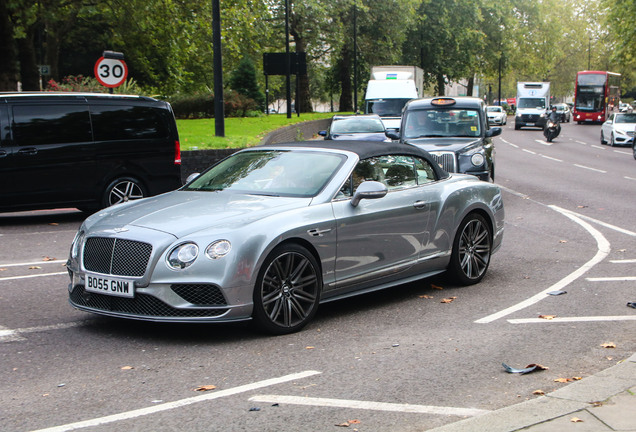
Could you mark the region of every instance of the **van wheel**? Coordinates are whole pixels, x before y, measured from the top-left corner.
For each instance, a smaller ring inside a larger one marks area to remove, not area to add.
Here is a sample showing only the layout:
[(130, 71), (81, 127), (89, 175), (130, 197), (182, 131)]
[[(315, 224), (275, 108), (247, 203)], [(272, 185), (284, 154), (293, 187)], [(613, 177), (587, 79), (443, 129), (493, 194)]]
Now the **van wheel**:
[(129, 177), (123, 177), (117, 179), (109, 184), (105, 191), (103, 198), (103, 207), (108, 207), (112, 205), (123, 203), (131, 200), (144, 198), (148, 195), (143, 185), (136, 179)]

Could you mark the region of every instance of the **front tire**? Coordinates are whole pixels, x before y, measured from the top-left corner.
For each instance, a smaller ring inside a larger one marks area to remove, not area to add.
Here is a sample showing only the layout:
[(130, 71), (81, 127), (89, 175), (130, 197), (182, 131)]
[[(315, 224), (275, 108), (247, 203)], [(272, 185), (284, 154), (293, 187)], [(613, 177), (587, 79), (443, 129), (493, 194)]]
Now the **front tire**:
[(277, 247), (268, 256), (261, 267), (254, 291), (253, 298), (254, 303), (253, 318), (259, 330), (272, 334), (279, 335), (292, 333), (300, 330), (311, 321), (317, 311), (322, 285), (322, 277), (318, 263), (312, 254), (305, 248), (296, 244), (290, 244)]
[(492, 251), (492, 234), (490, 226), (484, 217), (477, 213), (472, 213), (464, 218), (460, 225), (453, 243), (453, 250), (451, 256), (451, 260), (448, 269), (452, 278), (457, 282), (463, 285), (470, 285), (475, 284), (481, 281), (485, 275), (488, 268)]
[(610, 136), (609, 145), (610, 146), (615, 146), (615, 140), (613, 132), (612, 132)]

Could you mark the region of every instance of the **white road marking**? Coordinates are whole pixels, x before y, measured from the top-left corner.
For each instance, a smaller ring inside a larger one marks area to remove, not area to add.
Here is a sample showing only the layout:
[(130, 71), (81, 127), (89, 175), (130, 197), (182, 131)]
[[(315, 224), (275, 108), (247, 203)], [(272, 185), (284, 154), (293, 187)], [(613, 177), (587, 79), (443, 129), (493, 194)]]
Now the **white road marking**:
[(536, 155), (537, 153), (533, 151), (526, 149), (522, 149), (522, 151), (532, 154)]
[(610, 244), (601, 233), (590, 225), (579, 218), (577, 214), (550, 204), (549, 207), (574, 221), (588, 231), (595, 239), (597, 243), (597, 252), (594, 257), (582, 266), (570, 274), (553, 285), (533, 296), (515, 305), (475, 321), (475, 323), (489, 323), (530, 306), (546, 298), (549, 291), (561, 290), (577, 279), (608, 256), (610, 252)]
[(522, 319), (512, 319), (506, 320), (510, 323), (515, 324), (553, 323), (560, 323), (583, 322), (591, 322), (614, 321), (636, 321), (636, 315), (630, 315), (626, 316), (599, 316), (577, 317), (556, 317), (550, 320), (538, 318)]
[(582, 219), (584, 219), (602, 226), (630, 236), (636, 237), (636, 232), (631, 231), (618, 227), (588, 216), (577, 213), (572, 213), (574, 214), (578, 217)]
[(534, 140), (538, 143), (543, 145), (550, 146), (553, 144), (551, 143), (549, 143), (543, 140)]
[(612, 150), (616, 153), (624, 154), (628, 155), (632, 155), (634, 153), (625, 151), (617, 150)]
[(597, 172), (603, 173), (607, 173), (607, 171), (602, 170), (590, 167), (584, 166), (585, 165), (574, 164), (574, 166), (584, 169), (585, 169)]
[(198, 396), (188, 398), (121, 413), (79, 422), (38, 430), (32, 432), (62, 432), (101, 425), (136, 418), (193, 404), (206, 401), (234, 395), (266, 387), (313, 376), (322, 373), (312, 370), (261, 381), (224, 390), (216, 391)]
[(624, 276), (626, 277), (602, 277), (590, 278), (586, 278), (587, 281), (596, 282), (611, 282), (632, 281), (636, 281), (636, 277)]
[(27, 333), (32, 333), (53, 330), (57, 330), (70, 328), (79, 326), (84, 324), (84, 321), (78, 321), (80, 322), (75, 322), (56, 324), (44, 326), (33, 327), (17, 329), (9, 329), (5, 327), (0, 327), (0, 342), (8, 342), (22, 340), (26, 339), (20, 335)]
[(636, 259), (627, 259), (623, 260), (611, 260), (608, 262), (613, 263), (619, 264), (628, 263), (636, 263)]
[(468, 408), (447, 407), (418, 405), (376, 402), (351, 400), (290, 396), (270, 395), (257, 395), (249, 399), (248, 401), (270, 403), (284, 403), (298, 405), (330, 407), (356, 409), (397, 412), (465, 416), (475, 416), (491, 412), (487, 410)]
[(59, 272), (57, 273), (36, 274), (32, 275), (20, 276), (8, 277), (0, 278), (0, 283), (1, 281), (12, 280), (23, 279), (39, 277), (51, 276), (62, 275), (68, 275), (68, 272)]
[(576, 143), (584, 145), (588, 145), (587, 144), (586, 142), (580, 141), (576, 140), (578, 141), (575, 141)]
[(50, 264), (54, 264), (65, 265), (67, 261), (59, 260), (49, 260), (47, 261), (38, 261), (22, 263), (20, 263), (0, 264), (0, 268), (12, 267), (27, 266), (37, 265)]
[(562, 160), (548, 156), (544, 155), (540, 155), (544, 158), (559, 162), (563, 162)]
[(605, 149), (607, 148), (596, 145), (591, 145), (592, 148), (594, 148), (602, 150), (607, 150)]
[(632, 178), (632, 177), (625, 176), (624, 178), (630, 180), (636, 181), (636, 178)]

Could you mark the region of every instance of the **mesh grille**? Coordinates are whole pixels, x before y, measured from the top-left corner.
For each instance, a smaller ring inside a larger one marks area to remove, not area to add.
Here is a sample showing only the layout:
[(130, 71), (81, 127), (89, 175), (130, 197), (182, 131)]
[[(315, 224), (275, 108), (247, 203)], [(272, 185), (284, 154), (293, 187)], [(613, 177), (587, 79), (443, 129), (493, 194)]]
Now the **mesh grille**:
[(222, 305), (220, 306), (228, 305), (219, 287), (215, 285), (199, 284), (174, 284), (170, 286), (174, 292), (185, 300), (196, 305)]
[(138, 317), (164, 317), (168, 318), (175, 317), (190, 317), (194, 318), (213, 317), (223, 315), (228, 310), (224, 309), (180, 309), (174, 308), (158, 299), (150, 295), (138, 293), (134, 298), (126, 298), (86, 292), (82, 285), (75, 286), (70, 294), (70, 300), (73, 305), (110, 312), (124, 313)]
[(85, 268), (90, 271), (105, 274), (109, 274), (121, 276), (143, 276), (145, 272), (152, 250), (152, 244), (129, 240), (97, 237), (92, 237), (87, 239), (84, 249), (83, 259)]
[(432, 155), (434, 161), (447, 172), (456, 172), (456, 163), (455, 154), (452, 152), (435, 152), (430, 154)]

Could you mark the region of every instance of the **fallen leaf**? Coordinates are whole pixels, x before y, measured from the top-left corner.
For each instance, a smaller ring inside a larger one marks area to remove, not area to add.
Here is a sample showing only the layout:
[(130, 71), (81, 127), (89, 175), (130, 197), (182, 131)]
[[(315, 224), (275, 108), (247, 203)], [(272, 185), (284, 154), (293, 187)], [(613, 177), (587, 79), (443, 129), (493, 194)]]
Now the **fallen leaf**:
[(193, 390), (195, 391), (207, 391), (216, 389), (216, 386), (214, 385), (205, 385), (198, 387)]
[(348, 420), (349, 424), (359, 424), (362, 422), (356, 419), (353, 420), (349, 420), (349, 422)]
[(338, 427), (348, 427), (353, 424), (358, 424), (362, 423), (358, 420), (356, 419), (352, 420), (349, 420), (345, 422), (338, 424), (335, 425)]
[(442, 299), (441, 302), (442, 303), (450, 303), (454, 301), (457, 297), (453, 296), (455, 297), (446, 298)]
[(30, 266), (29, 269), (41, 269), (41, 267), (39, 266)]
[(58, 226), (59, 224), (60, 223), (56, 223), (52, 222), (54, 223), (49, 223), (48, 225), (54, 226)]
[(571, 377), (573, 378), (571, 379), (575, 381), (582, 380), (582, 377), (578, 377), (579, 376), (575, 377)]
[(316, 348), (313, 346), (308, 346), (306, 347), (305, 348), (305, 349), (310, 350), (312, 350)]
[(551, 320), (557, 317), (555, 316), (557, 315), (539, 315), (538, 319), (539, 318), (542, 319)]
[(46, 257), (45, 258), (44, 256), (43, 261), (47, 262), (48, 261), (53, 261), (57, 260), (56, 258)]
[(340, 427), (348, 427), (351, 425), (347, 422), (344, 422), (340, 424), (336, 424), (335, 426)]
[(545, 392), (544, 391), (539, 389), (540, 390), (536, 390), (531, 394), (538, 395), (545, 395)]
[(607, 342), (600, 345), (604, 348), (616, 348), (616, 344), (612, 342)]
[(431, 288), (438, 290), (442, 290), (445, 288), (432, 284), (431, 283)]
[(572, 422), (583, 422), (583, 420), (577, 417), (574, 417), (569, 420)]
[(8, 269), (4, 268), (0, 268), (0, 271), (5, 271)]
[(569, 241), (565, 240), (560, 240), (559, 243), (566, 243)]
[(565, 383), (570, 382), (573, 380), (570, 378), (556, 378), (558, 379), (554, 379), (554, 382)]
[(120, 368), (122, 369), (120, 370), (130, 370), (135, 369), (131, 366), (125, 366)]
[(430, 299), (434, 298), (432, 297), (434, 296), (426, 295), (423, 295), (419, 296), (419, 298)]
[(580, 205), (578, 206), (576, 207), (581, 209), (582, 208), (588, 208), (588, 206), (584, 205)]

